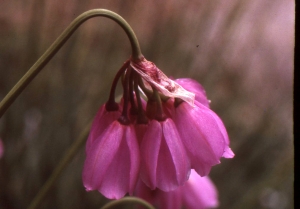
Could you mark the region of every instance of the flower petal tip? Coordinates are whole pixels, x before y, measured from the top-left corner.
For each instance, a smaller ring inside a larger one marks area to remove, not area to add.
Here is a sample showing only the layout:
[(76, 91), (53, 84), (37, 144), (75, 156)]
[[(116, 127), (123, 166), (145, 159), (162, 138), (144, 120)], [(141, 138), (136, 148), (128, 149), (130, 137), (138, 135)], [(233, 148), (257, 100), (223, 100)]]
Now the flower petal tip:
[(228, 158), (232, 158), (236, 155), (233, 153), (233, 151), (229, 148), (225, 150), (223, 156), (221, 157)]

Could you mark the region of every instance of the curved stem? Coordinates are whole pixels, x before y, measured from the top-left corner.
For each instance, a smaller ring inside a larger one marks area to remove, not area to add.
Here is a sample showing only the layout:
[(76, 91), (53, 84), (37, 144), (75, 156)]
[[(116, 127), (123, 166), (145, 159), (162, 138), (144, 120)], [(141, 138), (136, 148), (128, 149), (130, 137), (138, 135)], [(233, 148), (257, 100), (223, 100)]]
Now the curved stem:
[(139, 77), (137, 73), (135, 71), (134, 73), (134, 89), (135, 93), (138, 106), (138, 113), (137, 120), (137, 124), (147, 124), (148, 122), (148, 120), (144, 112), (144, 110), (142, 106), (142, 103), (139, 89), (138, 85), (138, 81)]
[(128, 115), (128, 109), (129, 97), (130, 93), (129, 90), (130, 81), (130, 77), (132, 69), (130, 68), (128, 68), (126, 72), (124, 83), (123, 90), (123, 110), (121, 115), (118, 120), (121, 124), (125, 125), (129, 125), (130, 123), (130, 121)]
[(139, 45), (138, 41), (135, 34), (130, 26), (122, 17), (115, 13), (111, 11), (103, 9), (94, 9), (83, 13), (76, 18), (63, 32), (37, 61), (19, 81), (11, 90), (1, 102), (0, 105), (0, 119), (4, 113), (8, 108), (25, 88), (41, 70), (52, 58), (57, 52), (64, 44), (74, 32), (82, 23), (89, 19), (97, 16), (101, 16), (106, 17), (113, 20), (119, 24), (123, 28), (127, 35), (130, 41), (132, 49), (132, 60), (139, 60), (143, 58)]
[(140, 87), (144, 93), (147, 97), (148, 99), (152, 97), (152, 94), (153, 92), (145, 87), (144, 83), (141, 77), (139, 75), (138, 82), (138, 83)]
[(122, 75), (124, 74), (130, 63), (129, 59), (128, 61), (125, 62), (121, 68), (117, 73), (113, 81), (110, 92), (109, 98), (106, 104), (106, 110), (109, 111), (114, 111), (118, 110), (118, 105), (115, 101), (115, 91), (119, 80)]
[(51, 175), (47, 180), (33, 200), (30, 204), (28, 208), (29, 209), (34, 209), (38, 207), (46, 195), (50, 190), (52, 186), (64, 169), (69, 163), (73, 158), (78, 151), (84, 144), (88, 136), (88, 135), (92, 122), (90, 122), (85, 128), (76, 140), (67, 151), (54, 170)]
[(129, 97), (131, 106), (130, 109), (130, 115), (137, 115), (138, 113), (138, 109), (135, 101), (134, 86), (134, 78), (135, 74), (133, 70), (131, 70), (129, 81)]
[(99, 209), (109, 209), (111, 207), (115, 206), (119, 204), (131, 202), (140, 204), (144, 206), (149, 209), (156, 209), (153, 206), (144, 200), (140, 198), (134, 197), (124, 197), (124, 198), (117, 200), (112, 201), (108, 203)]

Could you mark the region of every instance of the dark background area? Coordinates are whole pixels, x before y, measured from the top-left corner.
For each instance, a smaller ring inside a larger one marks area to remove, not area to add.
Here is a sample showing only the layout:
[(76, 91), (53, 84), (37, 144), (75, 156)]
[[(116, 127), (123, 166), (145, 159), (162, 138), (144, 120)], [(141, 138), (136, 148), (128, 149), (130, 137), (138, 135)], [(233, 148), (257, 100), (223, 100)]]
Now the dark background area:
[[(293, 208), (294, 153), (293, 146), (293, 65), (295, 2), (291, 0), (229, 0), (225, 1), (199, 0), (134, 1), (127, 2), (119, 0), (111, 1), (80, 0), (52, 1), (38, 0), (1, 0), (0, 5), (0, 101), (14, 85), (46, 50), (75, 17), (87, 10), (97, 8), (111, 9), (125, 18), (133, 28), (140, 42), (143, 54), (148, 60), (152, 61), (166, 74), (175, 78), (190, 77), (200, 82), (205, 88), (213, 110), (221, 117), (227, 128), (231, 141), (231, 148), (236, 154), (234, 159), (222, 159), (222, 163), (213, 168), (210, 175), (219, 190), (220, 208), (245, 209), (261, 208), (266, 209), (278, 209)], [(5, 147), (4, 155), (0, 160), (0, 209), (26, 208), (49, 176), (68, 148), (94, 116), (101, 104), (107, 100), (112, 79), (123, 62), (129, 58), (131, 51), (129, 42), (125, 34), (117, 24), (107, 18), (97, 17), (84, 23), (14, 103), (0, 120), (0, 136)], [(81, 173), (85, 156), (83, 147), (65, 170), (39, 208), (98, 208), (108, 201), (96, 191), (87, 193), (82, 185)]]

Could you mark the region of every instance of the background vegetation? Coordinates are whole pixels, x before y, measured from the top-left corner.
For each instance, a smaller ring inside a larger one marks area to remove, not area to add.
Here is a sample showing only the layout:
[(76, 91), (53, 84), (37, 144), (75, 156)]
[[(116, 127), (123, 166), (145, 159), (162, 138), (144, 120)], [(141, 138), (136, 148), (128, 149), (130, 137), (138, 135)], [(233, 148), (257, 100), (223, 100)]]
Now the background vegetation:
[[(293, 140), (292, 121), (294, 22), (294, 0), (229, 0), (225, 1), (199, 0), (129, 1), (111, 0), (68, 0), (64, 1), (54, 0), (1, 0), (0, 5), (0, 101), (7, 93), (53, 42), (72, 20), (84, 11), (95, 8), (104, 8), (113, 10), (125, 18), (136, 32), (144, 55), (168, 75), (175, 77), (191, 77), (203, 84), (211, 101), (211, 107), (223, 120), (228, 130), (231, 141), (231, 147), (236, 155), (234, 159), (223, 159), (221, 164), (212, 168), (211, 177), (219, 190), (220, 208), (245, 209), (261, 208), (280, 209), (293, 207)], [(112, 21), (105, 18), (93, 18), (83, 25), (20, 96), (0, 120), (0, 137), (3, 141), (5, 148), (4, 156), (0, 160), (0, 209), (19, 209), (27, 207), (51, 173), (67, 149), (93, 117), (102, 103), (106, 101), (111, 82), (117, 70), (130, 55), (130, 46), (123, 30)], [(40, 208), (98, 208), (108, 201), (97, 192), (86, 192), (81, 182), (81, 172), (85, 156), (83, 147), (65, 170), (43, 202)]]

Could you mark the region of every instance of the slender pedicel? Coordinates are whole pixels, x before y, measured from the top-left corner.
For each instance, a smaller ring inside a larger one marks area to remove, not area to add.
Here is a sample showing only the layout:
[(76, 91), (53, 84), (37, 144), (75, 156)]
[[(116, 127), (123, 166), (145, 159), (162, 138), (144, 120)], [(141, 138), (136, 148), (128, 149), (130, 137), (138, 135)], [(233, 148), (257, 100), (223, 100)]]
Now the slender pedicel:
[(147, 97), (148, 99), (152, 97), (152, 94), (153, 92), (145, 87), (144, 83), (141, 77), (139, 76), (138, 80), (138, 84), (139, 86)]
[(130, 114), (133, 115), (137, 115), (138, 111), (135, 101), (134, 88), (134, 78), (135, 74), (133, 70), (131, 68), (131, 73), (129, 79), (129, 95), (131, 107), (130, 108)]
[(118, 110), (118, 105), (115, 101), (115, 91), (119, 80), (122, 75), (124, 74), (130, 63), (129, 60), (125, 62), (121, 68), (117, 73), (113, 81), (113, 83), (111, 87), (109, 98), (107, 102), (105, 107), (107, 111), (114, 111)]
[(130, 94), (129, 90), (130, 80), (131, 68), (128, 68), (125, 75), (124, 85), (123, 92), (123, 109), (122, 114), (118, 120), (121, 124), (126, 125), (130, 124), (130, 121), (128, 116), (128, 112), (129, 94)]
[(139, 76), (136, 72), (132, 73), (134, 74), (134, 89), (135, 93), (138, 106), (138, 113), (137, 120), (137, 124), (147, 124), (148, 122), (148, 120), (144, 112), (144, 110), (142, 106), (142, 103), (138, 84)]
[(0, 118), (14, 101), (26, 87), (52, 58), (64, 44), (79, 26), (84, 22), (89, 19), (97, 16), (101, 16), (109, 18), (113, 20), (119, 24), (123, 28), (127, 35), (130, 41), (132, 49), (132, 60), (139, 60), (144, 59), (140, 49), (139, 43), (137, 39), (135, 34), (130, 26), (122, 17), (115, 13), (111, 11), (103, 9), (94, 9), (83, 13), (76, 18), (62, 33), (46, 51), (19, 81), (3, 99), (0, 104)]

